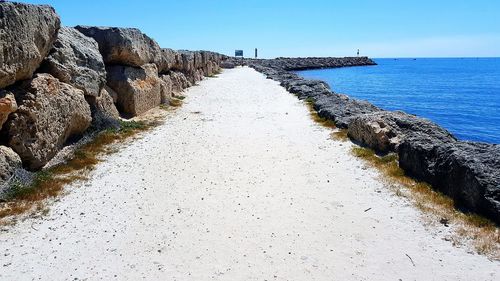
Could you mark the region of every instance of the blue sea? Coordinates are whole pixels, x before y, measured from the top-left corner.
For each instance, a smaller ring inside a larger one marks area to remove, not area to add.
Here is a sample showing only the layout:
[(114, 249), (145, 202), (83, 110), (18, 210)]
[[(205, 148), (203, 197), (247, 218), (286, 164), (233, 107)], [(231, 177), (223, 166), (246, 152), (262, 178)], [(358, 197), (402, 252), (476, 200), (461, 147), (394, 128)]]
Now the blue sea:
[(299, 71), (298, 74), (306, 78), (319, 79), (328, 82), (334, 92), (343, 93), (355, 98), (366, 100), (384, 109), (391, 110), (402, 110), (406, 112), (430, 119), (450, 131), (459, 139), (492, 143), (500, 143), (500, 58), (432, 58), (427, 59), (375, 59), (377, 66), (370, 66), (330, 69)]

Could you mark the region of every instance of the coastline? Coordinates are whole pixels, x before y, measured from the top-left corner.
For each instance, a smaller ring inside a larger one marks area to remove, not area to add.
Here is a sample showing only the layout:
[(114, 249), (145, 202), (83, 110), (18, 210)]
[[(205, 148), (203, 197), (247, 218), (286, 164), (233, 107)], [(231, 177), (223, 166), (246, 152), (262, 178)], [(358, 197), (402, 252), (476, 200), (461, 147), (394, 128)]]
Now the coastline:
[[(438, 125), (426, 119), (399, 111), (388, 111), (380, 109), (368, 102), (351, 98), (345, 95), (337, 94), (323, 81), (307, 80), (290, 71), (302, 69), (306, 63), (308, 69), (312, 69), (317, 61), (306, 58), (289, 58), (291, 59), (257, 60), (249, 59), (237, 61), (237, 64), (242, 62), (278, 82), (286, 89), (300, 98), (311, 100), (314, 108), (321, 117), (333, 121), (338, 128), (347, 130), (349, 138), (360, 145), (368, 147), (381, 154), (398, 153), (399, 165), (411, 177), (429, 183), (436, 189), (454, 199), (457, 207), (466, 212), (474, 212), (482, 215), (500, 225), (500, 145), (457, 140), (452, 134)], [(366, 57), (359, 58), (325, 58), (321, 60), (331, 62), (332, 67), (350, 66), (354, 64), (363, 65), (373, 65), (373, 61)], [(317, 69), (324, 68), (325, 64), (319, 64)]]

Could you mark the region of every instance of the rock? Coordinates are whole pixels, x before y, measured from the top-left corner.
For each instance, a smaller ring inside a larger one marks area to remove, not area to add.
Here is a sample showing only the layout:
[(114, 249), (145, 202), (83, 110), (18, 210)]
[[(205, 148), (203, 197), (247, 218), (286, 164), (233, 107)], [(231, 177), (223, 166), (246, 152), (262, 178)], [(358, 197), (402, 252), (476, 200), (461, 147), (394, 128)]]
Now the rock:
[(329, 87), (325, 82), (317, 80), (297, 79), (282, 79), (281, 85), (291, 93), (295, 94), (301, 99), (305, 99), (310, 98), (315, 99), (319, 97), (324, 95), (328, 95), (332, 94), (332, 93)]
[[(94, 109), (97, 114), (101, 114), (114, 119), (119, 119), (120, 117), (119, 113), (114, 103), (113, 97), (111, 96), (109, 87), (104, 87), (101, 91), (101, 92), (100, 96), (95, 99), (95, 105)], [(111, 90), (113, 93), (114, 91)], [(92, 110), (92, 105), (91, 108)]]
[(454, 199), (455, 204), (464, 210), (479, 213), (500, 224), (500, 145), (453, 141), (444, 142), (424, 134), (412, 134), (405, 139), (399, 147), (399, 159), (401, 168), (409, 175), (415, 178), (429, 183), (435, 188)]
[(178, 59), (179, 54), (175, 51), (171, 49), (161, 49), (162, 59), (162, 61), (158, 67), (159, 74), (160, 73), (165, 73), (176, 68), (179, 69), (180, 67)]
[(204, 76), (204, 74), (203, 69), (198, 69), (196, 70), (195, 70), (192, 76), (193, 81), (193, 85), (194, 84), (199, 81), (203, 80)]
[(160, 77), (161, 81), (161, 103), (164, 104), (169, 104), (170, 100), (171, 100), (174, 93), (173, 88), (173, 82), (170, 76), (171, 75), (163, 75)]
[(107, 80), (108, 86), (118, 94), (116, 103), (118, 110), (128, 117), (137, 116), (161, 104), (161, 81), (158, 76), (157, 68), (155, 64), (146, 64), (139, 68), (117, 65), (107, 67)]
[(113, 98), (110, 93), (111, 92), (115, 93), (108, 87), (104, 87), (98, 97), (90, 96), (86, 96), (86, 99), (90, 106), (92, 117), (92, 131), (99, 131), (104, 130), (110, 128), (118, 128), (119, 126), (120, 115), (114, 103)]
[(225, 69), (232, 69), (239, 65), (236, 61), (232, 60), (225, 60), (220, 63), (220, 67), (224, 68)]
[(84, 35), (74, 28), (66, 27), (62, 27), (59, 32), (57, 39), (50, 54), (45, 60), (42, 66), (42, 71), (46, 72), (57, 78), (61, 81), (69, 84), (79, 89), (83, 90), (85, 95), (99, 97), (102, 88), (106, 82), (106, 72), (104, 63), (101, 55), (99, 51), (97, 42), (93, 39)]
[(76, 29), (85, 35), (93, 38), (98, 43), (100, 52), (102, 54), (105, 64), (118, 64), (136, 67), (140, 67), (145, 64), (154, 63), (158, 65), (162, 65), (162, 53), (160, 47), (153, 39), (142, 33), (139, 29), (133, 28), (99, 27), (75, 26)]
[(34, 72), (49, 52), (56, 38), (58, 30), (60, 26), (60, 20), (53, 7), (42, 5), (36, 5), (8, 2), (0, 2), (0, 51), (0, 89), (13, 84), (17, 81), (31, 78)]
[(181, 55), (181, 62), (182, 62), (180, 70), (186, 75), (189, 80), (193, 83), (193, 75), (195, 68), (194, 63), (195, 65), (195, 57), (194, 52), (184, 50), (178, 51)]
[(14, 174), (15, 170), (22, 167), (22, 163), (21, 159), (18, 154), (15, 153), (11, 148), (4, 146), (0, 146), (0, 185), (6, 182)]
[(314, 103), (314, 108), (318, 113), (319, 116), (335, 122), (336, 126), (340, 128), (347, 128), (352, 119), (359, 115), (380, 111), (380, 109), (368, 102), (349, 98), (348, 96), (340, 94), (332, 94), (330, 95), (325, 95), (318, 97)]
[(10, 114), (16, 111), (17, 109), (17, 104), (14, 96), (11, 92), (0, 90), (0, 129), (1, 129), (3, 125), (7, 120)]
[(191, 83), (182, 72), (177, 72), (175, 71), (170, 73), (170, 77), (172, 81), (172, 90), (174, 94), (178, 94), (184, 90), (192, 85)]
[(392, 112), (390, 111), (381, 111), (377, 112), (355, 116), (348, 125), (348, 136), (352, 139), (379, 152), (385, 153), (392, 151), (397, 152), (400, 143), (405, 139), (407, 135), (415, 133), (425, 134), (431, 138), (443, 141), (455, 141), (455, 138), (449, 132), (430, 121), (422, 118), (399, 111)]
[(71, 136), (80, 135), (91, 125), (91, 112), (88, 104), (85, 100), (82, 91), (60, 81), (48, 74), (37, 74), (33, 79), (25, 81), (13, 90), (18, 104), (18, 110), (13, 113), (5, 125), (9, 145), (21, 158), (25, 166), (32, 170), (36, 170), (48, 162)]
[(204, 66), (203, 57), (201, 52), (197, 51), (191, 53), (193, 53), (194, 60), (193, 65), (195, 70), (202, 69)]
[(104, 88), (109, 95), (110, 95), (112, 99), (114, 104), (116, 104), (118, 100), (118, 95), (114, 90), (107, 86), (104, 87)]

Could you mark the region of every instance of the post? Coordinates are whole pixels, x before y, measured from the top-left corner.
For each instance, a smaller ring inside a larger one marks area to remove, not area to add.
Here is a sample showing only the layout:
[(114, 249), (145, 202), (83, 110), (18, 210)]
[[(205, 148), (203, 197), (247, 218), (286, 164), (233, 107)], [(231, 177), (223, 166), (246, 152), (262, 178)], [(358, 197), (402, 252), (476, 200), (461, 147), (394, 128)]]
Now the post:
[(255, 59), (259, 58), (258, 57), (258, 50), (259, 49), (255, 48)]

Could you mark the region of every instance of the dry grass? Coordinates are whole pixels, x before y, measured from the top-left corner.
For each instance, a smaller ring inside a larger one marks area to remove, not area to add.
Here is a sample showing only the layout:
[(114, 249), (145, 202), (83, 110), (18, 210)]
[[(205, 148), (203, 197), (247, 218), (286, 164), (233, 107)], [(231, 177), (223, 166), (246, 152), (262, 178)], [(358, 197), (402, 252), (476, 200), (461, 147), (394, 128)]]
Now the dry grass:
[(172, 98), (169, 102), (169, 105), (173, 107), (178, 107), (182, 106), (183, 102), (182, 100), (176, 98)]
[(170, 110), (170, 105), (168, 104), (161, 104), (160, 103), (159, 108), (163, 110), (168, 110), (166, 111)]
[(419, 182), (405, 175), (404, 171), (399, 167), (397, 154), (390, 154), (383, 156), (379, 156), (371, 149), (359, 147), (355, 147), (351, 150), (354, 155), (363, 159), (370, 165), (378, 169), (385, 176), (384, 178), (390, 185), (396, 194), (406, 198), (421, 210), (426, 220), (430, 224), (436, 224), (436, 222), (451, 227), (453, 235), (447, 239), (452, 241), (454, 245), (472, 245), (477, 253), (485, 255), (494, 260), (500, 260), (500, 230), (494, 223), (480, 216), (474, 214), (464, 213), (455, 208), (453, 200), (447, 196), (434, 190), (429, 184), (423, 182)]
[[(450, 227), (452, 235), (446, 239), (451, 241), (455, 245), (459, 246), (461, 245), (472, 246), (478, 254), (482, 254), (493, 260), (500, 260), (500, 228), (490, 221), (480, 216), (474, 214), (464, 213), (455, 208), (453, 200), (447, 196), (435, 190), (428, 184), (423, 182), (419, 182), (405, 175), (405, 172), (399, 167), (397, 154), (390, 154), (383, 156), (379, 156), (371, 149), (360, 147), (354, 147), (352, 150), (353, 155), (365, 160), (369, 165), (379, 170), (384, 177), (383, 179), (387, 182), (396, 195), (407, 198), (412, 204), (422, 211), (423, 217), (428, 224), (443, 224)], [(333, 122), (320, 117), (313, 107), (314, 99), (308, 97), (305, 101), (313, 120), (326, 127), (334, 129), (335, 125)], [(346, 130), (336, 130), (331, 133), (331, 138), (337, 140), (345, 141), (349, 140)]]
[(337, 140), (344, 141), (344, 142), (349, 140), (348, 133), (347, 135), (347, 130), (343, 129), (339, 129), (338, 131), (335, 131), (330, 134), (331, 138), (335, 140)]
[(109, 145), (121, 141), (153, 127), (158, 124), (154, 122), (147, 123), (143, 122), (129, 121), (131, 122), (121, 122), (121, 129), (114, 129), (101, 132), (90, 142), (84, 145), (76, 151), (73, 158), (65, 164), (57, 166), (51, 169), (37, 172), (34, 176), (34, 179), (30, 185), (14, 184), (7, 198), (7, 202), (0, 203), (0, 225), (10, 223), (5, 219), (33, 210), (41, 210), (45, 199), (56, 197), (62, 193), (64, 186), (75, 181), (87, 179), (88, 172), (94, 169), (96, 165), (102, 160), (102, 156), (116, 151)]
[(170, 101), (169, 100), (169, 105), (173, 107), (178, 107), (182, 106), (183, 102), (183, 101), (185, 98), (185, 96), (179, 95), (174, 95)]
[(333, 129), (337, 128), (336, 127), (335, 122), (331, 120), (321, 117), (319, 115), (313, 106), (314, 100), (315, 99), (309, 98), (308, 97), (305, 101), (308, 108), (310, 112), (310, 116), (312, 120), (316, 122), (322, 126)]

